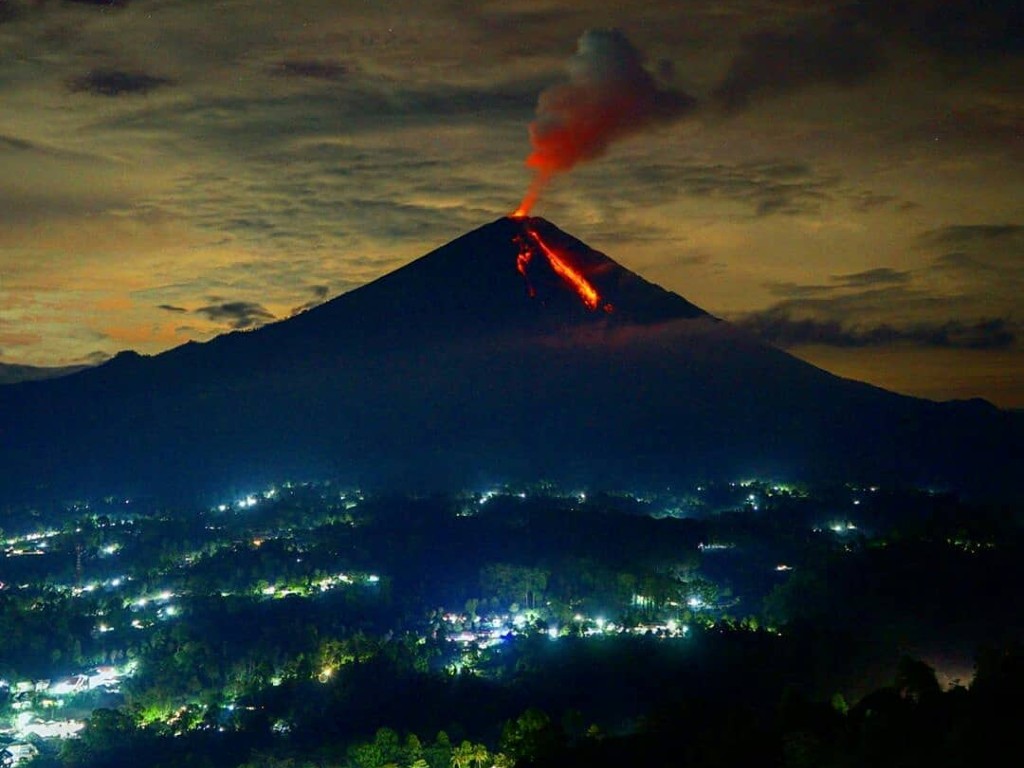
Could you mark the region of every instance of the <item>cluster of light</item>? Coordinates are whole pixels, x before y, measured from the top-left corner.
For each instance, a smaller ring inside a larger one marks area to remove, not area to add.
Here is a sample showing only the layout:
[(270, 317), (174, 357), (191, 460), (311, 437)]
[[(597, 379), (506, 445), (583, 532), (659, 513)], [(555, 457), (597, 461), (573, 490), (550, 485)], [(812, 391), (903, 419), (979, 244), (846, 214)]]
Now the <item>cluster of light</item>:
[(317, 582), (318, 586), (321, 591), (328, 591), (339, 583), (349, 584), (353, 583), (351, 577), (344, 573), (340, 573), (333, 576), (327, 576)]
[[(110, 686), (116, 685), (119, 682), (121, 675), (116, 668), (108, 666), (97, 667), (95, 674), (89, 676), (89, 683), (90, 687)], [(134, 670), (134, 666), (129, 666), (125, 668), (125, 673), (129, 673)]]
[(165, 602), (176, 596), (171, 590), (163, 590), (155, 595), (149, 596), (143, 596), (138, 598), (131, 603), (132, 606), (138, 608), (144, 608), (151, 602)]
[(55, 696), (68, 696), (82, 691), (88, 688), (90, 683), (89, 678), (83, 675), (79, 675), (65, 680), (60, 681), (52, 686), (48, 691)]
[(77, 735), (85, 726), (84, 721), (64, 720), (60, 721), (27, 722), (24, 726), (19, 727), (18, 732), (19, 737), (24, 738), (31, 734), (43, 739), (56, 738), (71, 738)]
[(833, 532), (839, 534), (856, 530), (857, 526), (851, 522), (834, 522), (829, 525), (829, 529)]

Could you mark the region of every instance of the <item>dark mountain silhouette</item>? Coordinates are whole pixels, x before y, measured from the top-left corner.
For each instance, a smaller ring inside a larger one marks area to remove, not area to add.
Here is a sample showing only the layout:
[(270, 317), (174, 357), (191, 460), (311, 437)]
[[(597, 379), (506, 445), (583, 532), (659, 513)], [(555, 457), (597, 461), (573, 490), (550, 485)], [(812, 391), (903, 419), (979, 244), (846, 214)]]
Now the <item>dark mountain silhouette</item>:
[[(777, 477), (937, 484), (987, 495), (1010, 494), (1022, 454), (1021, 418), (981, 402), (939, 403), (911, 398), (831, 375), (760, 341), (630, 272), (542, 219), (498, 219), (375, 281), (283, 322), (182, 346), (151, 358), (124, 352), (104, 365), (61, 379), (0, 387), (0, 500), (47, 494), (219, 492), (292, 476), (337, 476), (363, 483), (442, 488), (486, 480), (551, 479), (611, 487), (763, 473)], [(578, 270), (600, 296), (591, 310), (564, 272)], [(564, 262), (562, 274), (537, 241), (537, 236)]]
[(42, 367), (26, 365), (0, 363), (0, 385), (20, 382), (62, 377), (86, 369), (89, 365), (77, 365), (57, 367)]

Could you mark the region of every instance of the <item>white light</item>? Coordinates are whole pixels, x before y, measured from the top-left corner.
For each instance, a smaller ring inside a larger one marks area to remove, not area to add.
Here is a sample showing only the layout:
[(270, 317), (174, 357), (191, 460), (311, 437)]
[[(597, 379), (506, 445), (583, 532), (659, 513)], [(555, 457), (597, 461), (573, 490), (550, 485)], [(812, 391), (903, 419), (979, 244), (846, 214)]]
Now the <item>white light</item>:
[(551, 627), (548, 631), (549, 638), (553, 640), (558, 638), (559, 632), (557, 627)]

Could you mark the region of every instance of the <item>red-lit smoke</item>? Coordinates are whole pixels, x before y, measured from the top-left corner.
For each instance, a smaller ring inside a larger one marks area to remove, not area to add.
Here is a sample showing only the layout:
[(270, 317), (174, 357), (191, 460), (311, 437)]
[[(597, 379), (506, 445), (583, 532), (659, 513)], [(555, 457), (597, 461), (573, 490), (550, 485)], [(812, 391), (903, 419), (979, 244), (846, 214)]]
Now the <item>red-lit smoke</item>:
[(587, 30), (579, 39), (577, 52), (570, 61), (568, 82), (552, 86), (541, 93), (538, 99), (536, 119), (530, 125), (531, 152), (525, 163), (535, 171), (534, 179), (514, 216), (526, 216), (544, 187), (553, 175), (568, 171), (577, 164), (600, 156), (617, 140), (678, 117), (689, 111), (696, 102), (686, 94), (662, 88), (644, 67), (640, 54), (618, 29)]

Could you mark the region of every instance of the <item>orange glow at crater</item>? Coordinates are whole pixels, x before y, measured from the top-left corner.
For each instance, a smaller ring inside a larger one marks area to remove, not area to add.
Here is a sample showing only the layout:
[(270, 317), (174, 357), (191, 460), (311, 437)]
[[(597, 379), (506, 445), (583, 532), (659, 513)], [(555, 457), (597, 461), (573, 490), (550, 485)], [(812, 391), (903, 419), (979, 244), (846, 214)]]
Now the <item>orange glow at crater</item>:
[[(517, 258), (517, 269), (524, 278), (528, 276), (526, 270), (536, 248), (543, 253), (555, 273), (575, 291), (588, 309), (596, 310), (600, 302), (600, 295), (590, 282), (542, 239), (537, 231), (528, 225), (524, 225), (525, 236), (516, 236), (515, 241), (519, 247), (519, 254)], [(606, 312), (612, 312), (612, 304), (606, 303), (603, 308)], [(525, 218), (525, 214), (518, 215), (518, 210), (511, 218)], [(533, 286), (529, 286), (530, 296), (534, 295)]]

